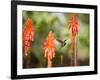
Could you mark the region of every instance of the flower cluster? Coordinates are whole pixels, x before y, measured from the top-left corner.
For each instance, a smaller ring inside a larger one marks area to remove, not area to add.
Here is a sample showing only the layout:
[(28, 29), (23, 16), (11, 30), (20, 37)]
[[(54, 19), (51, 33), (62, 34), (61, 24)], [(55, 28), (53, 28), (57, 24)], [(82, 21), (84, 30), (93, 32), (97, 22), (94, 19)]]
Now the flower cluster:
[(53, 59), (55, 56), (55, 48), (54, 37), (54, 33), (53, 35), (52, 31), (50, 31), (47, 37), (45, 42), (44, 43), (44, 48), (45, 52), (44, 56), (46, 59), (50, 58), (48, 59)]
[(76, 36), (78, 33), (78, 19), (76, 15), (72, 15), (74, 16), (71, 16), (69, 23), (69, 29), (72, 35), (72, 36)]
[(34, 29), (33, 23), (31, 19), (27, 19), (24, 24), (23, 29), (23, 44), (26, 57), (27, 56), (29, 52), (30, 44), (31, 41), (34, 41), (35, 30)]

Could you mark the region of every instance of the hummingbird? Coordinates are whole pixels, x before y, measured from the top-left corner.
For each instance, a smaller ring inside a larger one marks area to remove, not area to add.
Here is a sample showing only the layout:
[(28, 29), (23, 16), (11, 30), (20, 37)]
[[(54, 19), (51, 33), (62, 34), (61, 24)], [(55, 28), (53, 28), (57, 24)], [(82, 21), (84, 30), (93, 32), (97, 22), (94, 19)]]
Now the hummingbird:
[(60, 48), (62, 48), (66, 45), (66, 41), (68, 40), (64, 40), (56, 39), (54, 41), (56, 45), (60, 46)]

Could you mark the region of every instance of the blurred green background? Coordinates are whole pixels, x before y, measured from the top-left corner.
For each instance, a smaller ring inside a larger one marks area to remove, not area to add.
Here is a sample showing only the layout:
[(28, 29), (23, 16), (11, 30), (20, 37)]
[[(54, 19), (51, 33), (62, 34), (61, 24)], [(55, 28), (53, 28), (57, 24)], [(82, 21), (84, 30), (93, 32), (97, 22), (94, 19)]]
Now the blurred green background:
[[(26, 58), (23, 54), (23, 68), (43, 68), (47, 67), (47, 63), (45, 57), (44, 59), (44, 55), (43, 44), (50, 30), (51, 32), (51, 29), (54, 33), (55, 38), (58, 39), (63, 40), (67, 40), (69, 39), (68, 28), (68, 24), (70, 17), (70, 15), (75, 14), (73, 13), (63, 13), (47, 12), (42, 12), (26, 11), (22, 11), (23, 26), (25, 22), (28, 18), (32, 19), (33, 23), (35, 27), (35, 41), (33, 42), (31, 42), (30, 53)], [(90, 27), (89, 22), (89, 14), (84, 14), (80, 13), (80, 14), (74, 13), (77, 14), (78, 16), (79, 27), (78, 42), (78, 60), (79, 66), (84, 66), (89, 65), (89, 31)], [(62, 48), (60, 49), (57, 45), (56, 50), (56, 56), (53, 60), (53, 67), (57, 67), (72, 66), (70, 65), (71, 61), (70, 58), (71, 54), (70, 53), (71, 49), (71, 45), (70, 43), (66, 43), (68, 44), (66, 45)], [(59, 56), (63, 55), (63, 64), (61, 64), (61, 57)]]

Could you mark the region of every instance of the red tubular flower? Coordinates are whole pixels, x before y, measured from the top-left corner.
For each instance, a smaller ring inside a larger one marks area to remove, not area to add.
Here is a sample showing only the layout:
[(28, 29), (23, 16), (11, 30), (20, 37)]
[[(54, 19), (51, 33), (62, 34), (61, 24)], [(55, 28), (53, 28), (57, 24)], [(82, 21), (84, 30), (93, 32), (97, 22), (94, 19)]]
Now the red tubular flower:
[(69, 29), (72, 35), (72, 36), (76, 36), (78, 33), (78, 19), (76, 15), (72, 15), (74, 16), (71, 16), (69, 23)]
[(34, 29), (33, 23), (31, 19), (27, 19), (24, 24), (23, 31), (23, 42), (25, 54), (27, 56), (29, 52), (30, 44), (31, 41), (34, 41), (35, 30)]
[(45, 52), (44, 56), (48, 61), (48, 67), (51, 67), (52, 63), (52, 61), (51, 61), (55, 56), (55, 49), (54, 36), (52, 32), (53, 31), (50, 31), (47, 37), (45, 42), (44, 43), (44, 48)]

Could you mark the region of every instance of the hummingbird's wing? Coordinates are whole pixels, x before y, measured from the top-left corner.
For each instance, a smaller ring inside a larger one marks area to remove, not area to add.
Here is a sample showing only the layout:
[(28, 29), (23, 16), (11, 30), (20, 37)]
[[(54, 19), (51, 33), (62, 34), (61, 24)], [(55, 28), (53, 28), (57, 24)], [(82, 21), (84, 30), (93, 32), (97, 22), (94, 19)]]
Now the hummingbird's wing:
[(57, 39), (54, 40), (56, 46), (57, 45), (61, 45), (61, 41), (60, 43)]
[(62, 44), (64, 42), (61, 40), (57, 39), (58, 42)]
[(55, 38), (54, 42), (57, 49), (59, 48), (59, 50), (62, 46), (61, 42), (60, 42), (56, 39)]
[(64, 47), (66, 44), (66, 40), (62, 41), (63, 40), (56, 39), (56, 41), (60, 44), (60, 48)]

